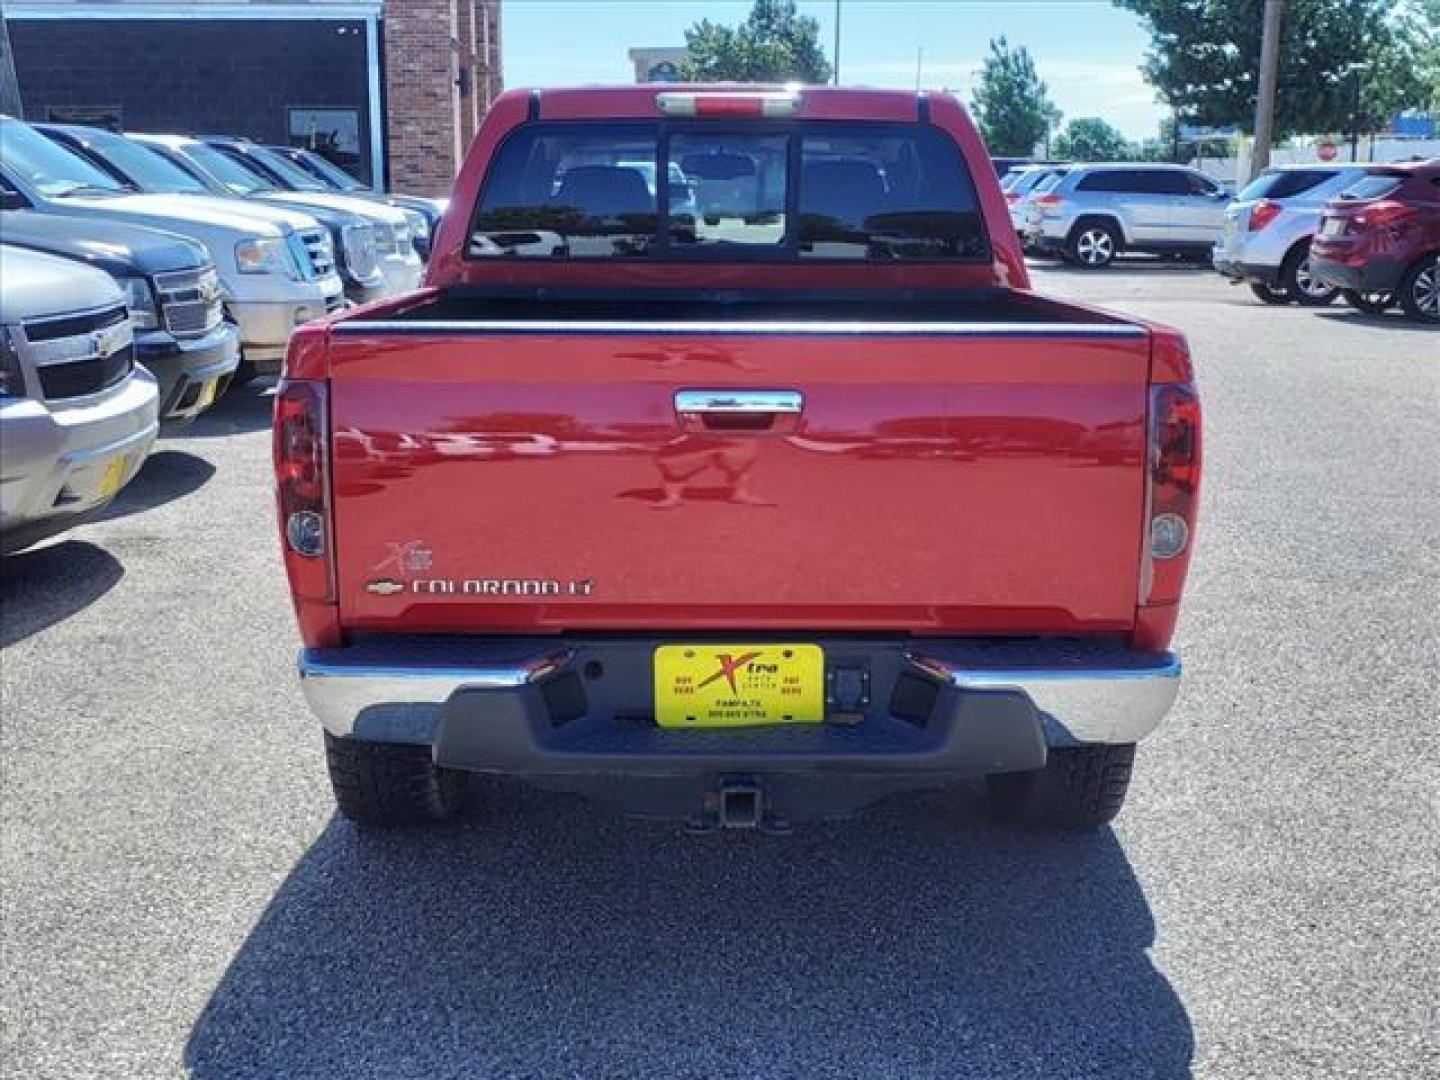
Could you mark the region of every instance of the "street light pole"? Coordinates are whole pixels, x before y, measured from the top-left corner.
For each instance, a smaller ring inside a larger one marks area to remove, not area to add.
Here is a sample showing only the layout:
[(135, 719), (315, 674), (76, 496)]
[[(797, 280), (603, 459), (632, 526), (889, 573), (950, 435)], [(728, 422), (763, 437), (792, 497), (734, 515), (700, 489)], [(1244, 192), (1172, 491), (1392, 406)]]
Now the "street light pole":
[(840, 77), (841, 12), (841, 0), (835, 0), (834, 22), (833, 71), (833, 84), (838, 86)]
[(1269, 166), (1278, 76), (1278, 58), (1283, 7), (1283, 0), (1265, 0), (1263, 20), (1261, 60), (1254, 131), (1254, 148), (1250, 180)]

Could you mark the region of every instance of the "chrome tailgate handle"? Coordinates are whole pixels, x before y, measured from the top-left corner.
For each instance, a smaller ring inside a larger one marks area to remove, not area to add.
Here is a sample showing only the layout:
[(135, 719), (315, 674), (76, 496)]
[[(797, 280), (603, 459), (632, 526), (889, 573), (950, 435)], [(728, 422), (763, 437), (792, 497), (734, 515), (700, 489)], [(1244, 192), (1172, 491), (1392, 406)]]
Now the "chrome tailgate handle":
[(681, 390), (674, 393), (674, 406), (682, 428), (691, 431), (720, 431), (757, 434), (790, 432), (795, 430), (804, 405), (803, 394), (792, 390)]
[(799, 414), (803, 408), (803, 396), (799, 391), (781, 390), (682, 390), (675, 393), (675, 405), (677, 413), (780, 413)]

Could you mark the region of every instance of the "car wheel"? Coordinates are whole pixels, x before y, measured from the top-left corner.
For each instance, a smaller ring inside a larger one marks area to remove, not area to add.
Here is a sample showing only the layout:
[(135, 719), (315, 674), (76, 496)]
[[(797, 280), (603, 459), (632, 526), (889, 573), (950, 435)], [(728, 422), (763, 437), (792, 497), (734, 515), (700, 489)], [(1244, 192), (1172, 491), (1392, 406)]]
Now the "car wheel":
[(1067, 244), (1067, 252), (1072, 262), (1084, 268), (1097, 269), (1108, 266), (1114, 259), (1119, 249), (1119, 238), (1112, 227), (1102, 222), (1085, 222), (1076, 227)]
[(1132, 771), (1136, 746), (1129, 744), (1050, 748), (1044, 769), (986, 777), (991, 813), (1003, 820), (1052, 828), (1080, 830), (1097, 828), (1113, 820), (1123, 805)]
[(1366, 314), (1373, 315), (1381, 315), (1391, 307), (1395, 301), (1394, 294), (1385, 292), (1375, 293), (1364, 293), (1353, 290), (1342, 290), (1342, 296), (1350, 306)]
[(1432, 254), (1422, 258), (1406, 272), (1400, 287), (1400, 301), (1407, 315), (1414, 319), (1430, 322), (1440, 322), (1440, 255)]
[(468, 776), (462, 772), (435, 766), (430, 746), (366, 741), (337, 737), (324, 733), (327, 765), (337, 805), (343, 816), (361, 825), (391, 826), (437, 822), (452, 818), (463, 809), (468, 789)]
[(1265, 304), (1280, 306), (1290, 304), (1291, 297), (1285, 290), (1260, 283), (1251, 283), (1250, 288), (1253, 295)]
[(1281, 283), (1286, 292), (1303, 306), (1326, 306), (1333, 302), (1341, 291), (1316, 277), (1311, 270), (1309, 244), (1305, 243), (1296, 247), (1287, 257), (1281, 268)]

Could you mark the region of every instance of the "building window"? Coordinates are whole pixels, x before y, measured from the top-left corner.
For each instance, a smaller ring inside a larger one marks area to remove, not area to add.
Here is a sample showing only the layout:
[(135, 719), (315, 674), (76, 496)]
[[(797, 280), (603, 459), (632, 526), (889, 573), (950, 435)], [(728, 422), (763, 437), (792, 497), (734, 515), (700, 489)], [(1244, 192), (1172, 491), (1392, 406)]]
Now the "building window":
[(360, 113), (358, 109), (326, 107), (293, 107), (288, 110), (288, 132), (291, 145), (312, 150), (334, 163), (353, 176), (364, 177), (369, 174), (369, 163), (362, 158), (360, 134)]

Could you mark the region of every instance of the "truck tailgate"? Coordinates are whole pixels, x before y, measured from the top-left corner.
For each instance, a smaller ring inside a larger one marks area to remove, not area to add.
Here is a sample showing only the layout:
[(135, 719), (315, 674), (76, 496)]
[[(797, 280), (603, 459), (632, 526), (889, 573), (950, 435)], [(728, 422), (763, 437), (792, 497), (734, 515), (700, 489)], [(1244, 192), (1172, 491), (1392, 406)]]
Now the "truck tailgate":
[[(1149, 340), (1144, 328), (1121, 325), (1004, 329), (896, 324), (828, 331), (823, 325), (463, 324), (396, 328), (358, 321), (337, 324), (330, 346), (330, 401), (338, 597), (342, 623), (351, 629), (418, 632), (702, 628), (904, 629), (938, 633), (1084, 633), (1125, 630), (1133, 624), (1142, 529)], [(732, 413), (748, 392), (763, 392), (796, 412)], [(719, 411), (681, 414), (687, 391)]]

